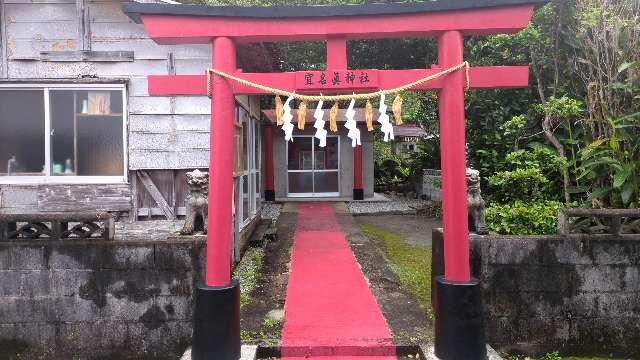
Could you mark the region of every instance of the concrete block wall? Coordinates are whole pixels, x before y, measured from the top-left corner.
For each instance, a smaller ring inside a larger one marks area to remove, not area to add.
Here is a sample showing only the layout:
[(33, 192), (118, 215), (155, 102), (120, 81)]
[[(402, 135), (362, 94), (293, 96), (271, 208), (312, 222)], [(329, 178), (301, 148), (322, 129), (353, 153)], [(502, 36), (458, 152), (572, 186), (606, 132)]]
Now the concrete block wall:
[[(640, 236), (529, 236), (525, 237), (507, 236), (482, 236), (472, 235), (472, 272), (482, 282), (487, 339), (492, 346), (503, 351), (537, 354), (558, 350), (563, 353), (593, 355), (611, 355), (623, 358), (640, 358)], [(442, 232), (434, 231), (434, 275), (442, 274), (444, 267), (442, 260)]]
[(0, 359), (139, 359), (143, 358), (166, 359), (178, 359), (191, 341), (193, 301), (192, 291), (201, 274), (204, 245), (202, 240), (189, 240), (172, 239), (163, 241), (126, 242), (84, 241), (21, 241), (0, 243), (0, 342)]
[(441, 187), (442, 181), (441, 171), (432, 169), (425, 169), (423, 172), (422, 182), (420, 190), (420, 195), (424, 198), (429, 200), (438, 201), (442, 201), (442, 191)]

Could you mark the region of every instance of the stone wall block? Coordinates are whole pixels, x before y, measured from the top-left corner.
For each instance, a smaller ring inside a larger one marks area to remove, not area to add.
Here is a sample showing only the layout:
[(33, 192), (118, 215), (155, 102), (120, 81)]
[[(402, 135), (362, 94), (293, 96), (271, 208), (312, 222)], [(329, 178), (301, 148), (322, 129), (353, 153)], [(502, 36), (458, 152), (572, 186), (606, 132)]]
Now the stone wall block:
[(194, 270), (194, 256), (196, 252), (194, 248), (190, 244), (186, 243), (184, 244), (159, 244), (155, 246), (155, 256), (154, 267), (159, 270), (175, 269), (180, 270)]
[(193, 319), (194, 304), (194, 300), (192, 297), (170, 296), (160, 296), (156, 298), (155, 302), (166, 314), (168, 320), (173, 321), (177, 320), (190, 321)]
[(22, 358), (29, 359), (50, 359), (55, 351), (56, 325), (42, 322), (41, 323), (29, 324), (25, 323), (15, 324), (15, 339), (19, 339), (30, 345), (29, 346), (26, 351), (22, 353)]
[(62, 355), (68, 351), (70, 356), (79, 353), (102, 355), (108, 354), (121, 355), (126, 350), (127, 332), (127, 323), (101, 320), (95, 320), (88, 322), (76, 322), (62, 323), (60, 327), (60, 334), (58, 344), (58, 354)]
[(22, 272), (20, 294), (23, 297), (31, 298), (36, 297), (46, 296), (50, 295), (52, 286), (52, 273), (48, 270), (38, 270), (36, 271)]
[(634, 266), (632, 267), (627, 267), (625, 270), (623, 290), (627, 291), (636, 292), (636, 296), (640, 297), (640, 266)]
[(564, 238), (554, 242), (554, 256), (545, 256), (547, 263), (556, 262), (562, 264), (573, 265), (577, 265), (581, 264), (586, 265), (590, 265), (594, 263), (592, 256), (593, 252), (592, 246), (592, 242), (583, 239)]
[(54, 306), (51, 306), (51, 299), (46, 297), (30, 298), (20, 298), (0, 297), (0, 307), (3, 311), (0, 312), (0, 323), (22, 323), (45, 322), (55, 322), (59, 320), (59, 317)]
[(482, 282), (482, 286), (488, 289), (500, 289), (499, 292), (513, 292), (518, 290), (518, 269), (516, 266), (500, 265), (490, 266), (489, 268), (482, 272), (482, 276), (487, 280)]
[(536, 242), (516, 239), (499, 239), (492, 238), (488, 239), (489, 243), (488, 258), (488, 263), (493, 264), (530, 264), (534, 264), (538, 262), (538, 259), (534, 256), (537, 244)]
[(593, 247), (594, 258), (596, 263), (602, 265), (640, 265), (640, 241), (636, 241), (625, 239), (608, 239), (606, 240), (598, 241), (594, 242)]
[(78, 295), (80, 284), (84, 284), (92, 273), (92, 270), (51, 270), (51, 289), (50, 295), (55, 297), (70, 296), (74, 296)]
[(9, 246), (3, 246), (3, 244), (0, 244), (0, 270), (6, 270), (11, 269), (11, 247)]
[(574, 269), (572, 267), (561, 265), (553, 266), (537, 266), (521, 267), (516, 273), (519, 290), (527, 292), (551, 292), (558, 291), (566, 293), (570, 293), (574, 291), (575, 287), (575, 283), (578, 279)]
[(112, 251), (113, 257), (113, 261), (108, 268), (117, 269), (125, 269), (129, 270), (138, 269), (152, 269), (154, 264), (154, 245), (133, 245), (131, 246), (116, 246)]
[(623, 287), (623, 281), (625, 274), (624, 268), (608, 265), (610, 266), (577, 266), (577, 271), (581, 279), (580, 291), (610, 292), (621, 291)]
[(57, 298), (56, 304), (61, 314), (60, 317), (62, 322), (72, 323), (81, 322), (90, 322), (99, 321), (104, 317), (102, 309), (93, 302), (74, 296), (72, 297), (63, 297)]
[(101, 310), (101, 317), (106, 320), (131, 321), (136, 321), (142, 317), (149, 308), (155, 304), (155, 299), (151, 298), (137, 302), (133, 302), (128, 298), (123, 297), (119, 298), (109, 295), (107, 298), (107, 303)]
[(611, 317), (611, 318), (624, 317), (640, 316), (640, 303), (638, 300), (640, 294), (636, 293), (621, 293), (610, 293), (598, 295), (597, 310), (597, 316), (602, 318)]
[(22, 274), (20, 271), (12, 270), (0, 270), (0, 297), (15, 297), (20, 296), (20, 291), (22, 280)]
[[(147, 322), (142, 322), (128, 323), (128, 336), (130, 349), (134, 349), (141, 357), (147, 357), (151, 358), (164, 356), (168, 353), (181, 353), (190, 345), (192, 333), (192, 322), (182, 321), (158, 322), (151, 321)], [(171, 342), (166, 340), (171, 338)]]
[(46, 244), (41, 246), (37, 245), (30, 245), (28, 246), (24, 245), (11, 247), (11, 264), (9, 268), (19, 270), (44, 270), (48, 267), (46, 263), (45, 254), (45, 250)]
[(110, 242), (108, 243), (99, 243), (93, 246), (88, 246), (85, 244), (67, 244), (64, 246), (56, 246), (52, 253), (50, 262), (52, 268), (59, 269), (116, 269), (120, 270), (131, 269), (142, 269), (151, 268), (153, 263), (153, 245), (140, 245), (118, 244)]
[(491, 342), (494, 346), (506, 345), (514, 343), (513, 338), (516, 333), (516, 325), (512, 318), (508, 317), (491, 317), (492, 321), (486, 322), (485, 325), (485, 330), (487, 334), (491, 334), (492, 337)]
[[(85, 246), (84, 252), (81, 247), (70, 244), (67, 246), (57, 246), (52, 248), (49, 260), (49, 265), (51, 269), (64, 270), (91, 269), (91, 263), (92, 259), (84, 254), (85, 252), (90, 253), (94, 253), (90, 246)], [(79, 260), (84, 258), (84, 261)]]

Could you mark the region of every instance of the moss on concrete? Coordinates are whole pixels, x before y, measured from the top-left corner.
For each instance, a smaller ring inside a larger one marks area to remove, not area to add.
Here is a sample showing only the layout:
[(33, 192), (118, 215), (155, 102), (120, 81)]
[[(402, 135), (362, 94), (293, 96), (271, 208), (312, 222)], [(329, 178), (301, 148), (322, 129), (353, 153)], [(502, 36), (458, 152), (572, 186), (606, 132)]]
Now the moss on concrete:
[(390, 267), (397, 275), (401, 282), (401, 286), (411, 292), (417, 299), (424, 310), (432, 317), (431, 296), (431, 248), (427, 247), (408, 244), (406, 240), (403, 236), (376, 225), (366, 224), (359, 224), (362, 230), (381, 250)]

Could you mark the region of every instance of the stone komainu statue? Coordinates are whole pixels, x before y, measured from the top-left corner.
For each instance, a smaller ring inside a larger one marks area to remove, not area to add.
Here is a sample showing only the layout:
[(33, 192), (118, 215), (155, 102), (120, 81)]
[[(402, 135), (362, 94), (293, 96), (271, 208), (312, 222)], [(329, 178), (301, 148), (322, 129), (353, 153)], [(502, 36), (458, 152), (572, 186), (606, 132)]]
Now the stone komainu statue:
[(183, 235), (188, 235), (192, 234), (196, 231), (202, 231), (205, 235), (207, 231), (208, 192), (209, 180), (209, 176), (207, 172), (202, 172), (197, 169), (186, 174), (187, 182), (189, 189), (189, 193), (185, 201), (186, 203), (186, 217), (184, 225), (180, 233)]
[(481, 196), (480, 181), (480, 175), (478, 170), (467, 168), (466, 172), (468, 191), (468, 210), (469, 230), (481, 235), (488, 234), (485, 221), (485, 203)]

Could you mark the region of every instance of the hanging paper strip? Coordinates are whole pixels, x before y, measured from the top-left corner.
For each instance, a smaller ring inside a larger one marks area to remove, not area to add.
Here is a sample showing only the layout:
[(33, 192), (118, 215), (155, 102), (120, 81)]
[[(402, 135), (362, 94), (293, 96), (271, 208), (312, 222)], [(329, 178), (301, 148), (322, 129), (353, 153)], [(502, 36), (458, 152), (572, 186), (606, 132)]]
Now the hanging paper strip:
[(323, 119), (324, 115), (324, 111), (322, 109), (324, 101), (320, 100), (317, 105), (314, 115), (315, 120), (314, 126), (317, 130), (314, 137), (320, 140), (319, 146), (322, 148), (326, 147), (327, 130), (324, 129), (325, 123)]
[(286, 101), (283, 107), (284, 112), (283, 117), (283, 122), (282, 129), (285, 134), (285, 141), (292, 141), (293, 139), (292, 133), (293, 135), (294, 126), (292, 123), (293, 117), (290, 104), (294, 97), (290, 96)]
[(352, 147), (356, 147), (357, 145), (361, 145), (360, 131), (357, 127), (357, 124), (354, 117), (356, 113), (354, 109), (355, 103), (355, 99), (352, 99), (348, 108), (346, 111), (346, 115), (347, 121), (345, 122), (345, 126), (349, 131), (347, 135), (352, 141)]
[(393, 127), (390, 121), (389, 115), (387, 113), (387, 105), (385, 104), (386, 98), (384, 94), (381, 94), (379, 111), (380, 115), (378, 121), (381, 125), (381, 130), (384, 134), (384, 141), (387, 142), (391, 140), (394, 140)]

